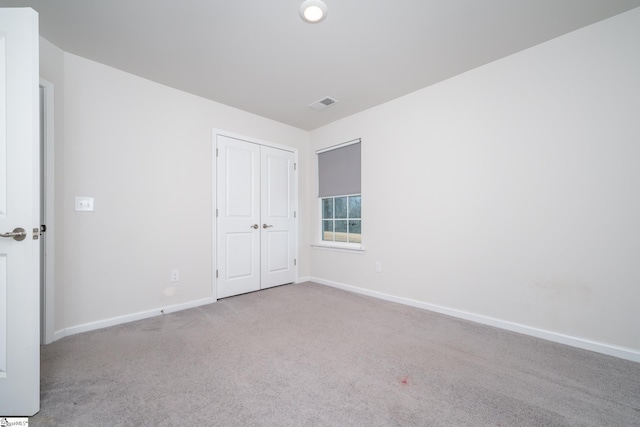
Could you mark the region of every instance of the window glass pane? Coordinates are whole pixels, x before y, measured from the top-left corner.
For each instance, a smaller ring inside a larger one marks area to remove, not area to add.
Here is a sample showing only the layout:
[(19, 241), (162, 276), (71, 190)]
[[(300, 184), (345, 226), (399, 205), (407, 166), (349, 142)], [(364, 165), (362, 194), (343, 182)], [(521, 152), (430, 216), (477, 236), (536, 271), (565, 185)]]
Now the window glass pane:
[(339, 198), (335, 198), (335, 218), (347, 218), (347, 197), (337, 197)]
[(322, 199), (323, 213), (323, 219), (329, 219), (333, 218), (333, 198), (324, 198), (326, 199)]
[(333, 221), (329, 220), (323, 220), (323, 228), (322, 239), (326, 241), (333, 241), (334, 239), (333, 226)]
[(359, 231), (357, 232), (354, 230), (349, 233), (349, 243), (362, 243), (362, 235)]
[(357, 196), (350, 196), (349, 199), (349, 218), (361, 218), (361, 196), (359, 195)]
[(350, 220), (349, 223), (349, 228), (348, 241), (352, 243), (361, 243), (361, 220)]
[(342, 242), (347, 242), (347, 227), (348, 222), (345, 220), (336, 220), (335, 223), (335, 241)]

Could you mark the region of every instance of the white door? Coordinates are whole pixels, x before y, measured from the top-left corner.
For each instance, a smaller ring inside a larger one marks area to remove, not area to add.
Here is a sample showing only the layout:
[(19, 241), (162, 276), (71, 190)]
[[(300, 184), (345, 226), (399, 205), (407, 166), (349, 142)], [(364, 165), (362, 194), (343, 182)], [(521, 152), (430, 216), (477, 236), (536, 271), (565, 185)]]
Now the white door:
[(36, 12), (29, 8), (0, 9), (0, 234), (9, 234), (20, 228), (24, 229), (24, 238), (20, 241), (22, 233), (18, 230), (18, 241), (10, 236), (0, 238), (0, 416), (31, 416), (39, 410), (40, 353), (39, 316), (39, 242), (33, 239), (33, 229), (39, 227), (39, 107), (38, 16)]
[(295, 278), (295, 186), (294, 153), (217, 134), (217, 167), (216, 254), (217, 299), (293, 282)]
[(258, 145), (218, 135), (217, 140), (217, 263), (217, 299), (233, 295), (259, 290), (260, 286), (260, 146)]
[(261, 245), (261, 289), (293, 282), (295, 278), (295, 221), (294, 217), (295, 197), (294, 153), (278, 149), (262, 146), (261, 151), (261, 220), (262, 224)]

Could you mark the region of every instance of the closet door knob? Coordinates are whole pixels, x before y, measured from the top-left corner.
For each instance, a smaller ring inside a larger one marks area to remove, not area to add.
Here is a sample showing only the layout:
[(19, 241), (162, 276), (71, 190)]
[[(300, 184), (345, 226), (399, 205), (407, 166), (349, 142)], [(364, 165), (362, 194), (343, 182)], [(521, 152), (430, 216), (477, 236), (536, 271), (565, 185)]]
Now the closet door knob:
[(251, 228), (256, 229), (260, 228), (259, 227), (259, 225), (257, 224), (255, 224), (251, 226)]
[(264, 229), (273, 227), (273, 225), (262, 224), (264, 225), (262, 226), (263, 228)]

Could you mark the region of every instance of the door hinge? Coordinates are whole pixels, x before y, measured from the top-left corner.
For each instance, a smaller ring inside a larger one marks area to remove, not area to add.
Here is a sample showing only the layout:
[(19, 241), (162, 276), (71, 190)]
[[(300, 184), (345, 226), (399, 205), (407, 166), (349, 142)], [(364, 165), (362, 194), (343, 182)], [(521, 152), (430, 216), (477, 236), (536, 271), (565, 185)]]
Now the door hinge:
[(220, 156), (219, 155), (219, 150), (220, 149), (216, 148), (216, 157)]
[(297, 213), (298, 212), (294, 211), (294, 218), (297, 218)]
[(294, 259), (294, 266), (297, 266), (297, 259)]
[(294, 163), (294, 171), (298, 170), (297, 169), (297, 163)]
[(216, 219), (219, 215), (219, 211), (216, 207)]
[(216, 278), (218, 278), (218, 270), (216, 270)]

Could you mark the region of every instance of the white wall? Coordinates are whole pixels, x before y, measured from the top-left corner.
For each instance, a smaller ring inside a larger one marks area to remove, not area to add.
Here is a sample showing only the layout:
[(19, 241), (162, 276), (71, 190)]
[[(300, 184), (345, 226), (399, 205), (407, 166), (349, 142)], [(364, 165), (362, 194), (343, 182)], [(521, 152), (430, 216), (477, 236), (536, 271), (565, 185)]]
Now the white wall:
[[(640, 9), (636, 9), (311, 132), (310, 165), (315, 165), (315, 149), (362, 137), (363, 237), (367, 250), (364, 255), (311, 250), (311, 275), (323, 281), (456, 310), (607, 345), (640, 351), (640, 309), (640, 40)], [(310, 239), (317, 234), (318, 215), (315, 207), (311, 216)], [(315, 192), (315, 172), (311, 170), (310, 195)], [(384, 272), (374, 273), (374, 262), (380, 259)]]
[[(57, 269), (62, 279), (56, 283), (56, 295), (63, 300), (56, 303), (56, 330), (58, 336), (96, 327), (173, 307), (183, 307), (212, 297), (212, 129), (216, 128), (299, 149), (301, 171), (306, 168), (308, 137), (307, 132), (176, 90), (65, 52), (60, 63), (60, 55), (45, 61), (42, 69), (64, 67), (64, 80), (55, 79), (64, 89), (62, 97), (64, 114), (63, 155), (56, 167), (65, 171), (59, 175), (64, 190), (56, 193), (64, 227), (55, 237), (64, 241), (63, 256), (57, 255)], [(309, 275), (305, 209), (301, 209), (300, 276)], [(74, 207), (75, 196), (95, 197), (95, 212), (75, 212)], [(306, 208), (306, 174), (300, 174), (300, 205)], [(170, 269), (180, 269), (180, 282), (173, 287), (169, 280)], [(47, 42), (50, 52), (56, 47)]]

